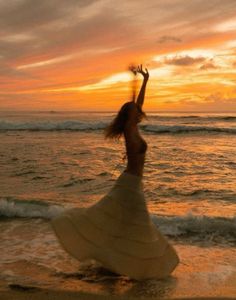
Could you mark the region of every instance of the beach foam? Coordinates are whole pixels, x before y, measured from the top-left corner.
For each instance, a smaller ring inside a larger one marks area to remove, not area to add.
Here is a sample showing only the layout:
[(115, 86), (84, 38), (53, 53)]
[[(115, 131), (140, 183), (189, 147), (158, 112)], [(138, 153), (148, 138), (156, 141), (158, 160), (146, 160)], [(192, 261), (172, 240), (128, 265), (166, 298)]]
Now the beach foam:
[(211, 126), (196, 126), (176, 125), (144, 125), (140, 127), (144, 130), (148, 132), (161, 134), (162, 133), (170, 133), (174, 134), (183, 133), (192, 133), (205, 132), (209, 134), (210, 133), (221, 133), (232, 134), (236, 134), (236, 128), (219, 127)]
[[(211, 241), (215, 240), (220, 241), (227, 241), (236, 245), (236, 217), (228, 218), (220, 217), (200, 216), (189, 214), (182, 216), (172, 216), (154, 215), (152, 214), (151, 216), (154, 223), (164, 234), (170, 237), (186, 240), (192, 240)], [(10, 218), (36, 218), (51, 219), (57, 216), (65, 210), (62, 206), (46, 203), (42, 201), (26, 201), (10, 199), (9, 198), (0, 200), (0, 216)]]
[[(98, 122), (84, 122), (72, 120), (68, 120), (64, 121), (60, 121), (54, 122), (50, 121), (38, 122), (31, 121), (27, 122), (18, 122), (0, 121), (0, 131), (92, 131), (101, 130), (105, 129), (108, 124), (109, 123), (100, 121)], [(236, 134), (236, 127), (223, 127), (216, 125), (212, 126), (182, 125), (165, 125), (149, 124), (141, 125), (141, 129), (147, 132), (150, 132), (154, 134), (164, 134), (197, 133), (205, 132), (210, 134), (215, 133)]]
[(64, 208), (58, 205), (54, 205), (41, 201), (37, 201), (33, 200), (29, 201), (16, 200), (7, 198), (8, 199), (1, 199), (0, 202), (0, 217), (17, 218), (17, 217), (24, 218), (39, 218), (50, 219), (56, 216), (65, 210), (64, 209)]

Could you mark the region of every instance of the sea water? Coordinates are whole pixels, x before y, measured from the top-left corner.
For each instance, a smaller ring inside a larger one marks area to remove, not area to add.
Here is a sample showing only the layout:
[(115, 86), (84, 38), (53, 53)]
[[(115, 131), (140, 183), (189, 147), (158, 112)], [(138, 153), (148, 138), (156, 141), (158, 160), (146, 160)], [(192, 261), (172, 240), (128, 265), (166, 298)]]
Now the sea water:
[[(71, 289), (108, 293), (120, 294), (142, 295), (187, 296), (191, 295), (200, 296), (236, 296), (236, 113), (148, 113), (146, 118), (140, 126), (141, 133), (148, 144), (143, 180), (145, 197), (153, 221), (175, 247), (181, 259), (180, 264), (171, 277), (162, 281), (135, 282), (121, 276), (113, 278), (111, 274), (104, 275), (96, 265), (83, 265), (68, 255), (60, 246), (50, 226), (50, 220), (68, 208), (79, 207), (87, 207), (99, 201), (110, 189), (119, 175), (124, 169), (126, 163), (123, 159), (125, 152), (123, 140), (115, 141), (104, 140), (104, 129), (114, 116), (113, 112), (100, 113), (88, 112), (0, 112), (0, 280), (2, 289), (11, 284), (32, 285), (40, 287)], [(193, 294), (192, 284), (199, 285)]]

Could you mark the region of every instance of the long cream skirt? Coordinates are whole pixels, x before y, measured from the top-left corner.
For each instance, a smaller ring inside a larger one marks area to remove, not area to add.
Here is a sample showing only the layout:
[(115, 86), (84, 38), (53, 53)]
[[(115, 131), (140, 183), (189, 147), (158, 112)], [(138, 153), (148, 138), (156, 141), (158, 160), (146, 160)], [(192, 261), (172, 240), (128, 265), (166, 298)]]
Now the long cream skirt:
[(98, 203), (88, 208), (74, 208), (67, 211), (51, 221), (56, 234), (63, 247), (74, 257), (81, 261), (89, 259), (94, 259), (101, 263), (106, 268), (114, 272), (136, 279), (159, 278), (163, 278), (167, 276), (174, 270), (178, 263), (179, 259), (174, 249), (153, 223), (148, 212), (143, 192), (141, 177), (124, 172), (120, 176), (113, 187), (108, 194), (103, 197)]

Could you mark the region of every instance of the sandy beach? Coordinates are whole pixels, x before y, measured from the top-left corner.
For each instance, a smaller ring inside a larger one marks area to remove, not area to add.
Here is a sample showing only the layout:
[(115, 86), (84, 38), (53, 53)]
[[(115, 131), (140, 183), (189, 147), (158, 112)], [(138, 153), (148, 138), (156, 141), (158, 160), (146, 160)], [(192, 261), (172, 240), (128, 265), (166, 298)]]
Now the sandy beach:
[[(109, 295), (109, 296), (90, 294), (88, 293), (72, 292), (56, 290), (38, 290), (34, 291), (8, 291), (0, 292), (0, 299), (3, 300), (42, 300), (40, 299), (49, 300), (79, 300), (77, 299), (84, 300), (127, 300), (138, 299), (138, 298), (118, 296), (113, 296)], [(188, 297), (180, 298), (160, 298), (157, 297), (153, 298), (141, 298), (146, 300), (150, 299), (175, 300), (185, 300), (189, 299), (194, 300), (231, 300), (236, 299), (235, 297), (202, 297), (192, 298)]]
[[(10, 266), (12, 272), (5, 272), (9, 276), (0, 282), (0, 299), (30, 299), (34, 300), (41, 299), (65, 299), (132, 299), (236, 299), (235, 283), (236, 281), (236, 274), (233, 267), (227, 266), (224, 257), (225, 252), (220, 249), (215, 249), (214, 257), (210, 257), (212, 251), (208, 251), (209, 257), (209, 262), (202, 256), (206, 250), (199, 248), (178, 246), (178, 251), (183, 254), (184, 259), (171, 276), (163, 280), (158, 280), (152, 279), (140, 281), (136, 281), (124, 276), (116, 276), (105, 272), (105, 270), (93, 267), (75, 272), (65, 272), (53, 273), (42, 267), (38, 267), (31, 265), (26, 261)], [(194, 259), (190, 253), (198, 252), (199, 256)], [(17, 270), (21, 270), (17, 277), (12, 276)], [(229, 261), (233, 253), (228, 252)], [(77, 262), (72, 259), (71, 263)], [(196, 265), (194, 270), (192, 265)], [(1, 274), (4, 276), (4, 270)], [(191, 266), (190, 261), (193, 261)]]

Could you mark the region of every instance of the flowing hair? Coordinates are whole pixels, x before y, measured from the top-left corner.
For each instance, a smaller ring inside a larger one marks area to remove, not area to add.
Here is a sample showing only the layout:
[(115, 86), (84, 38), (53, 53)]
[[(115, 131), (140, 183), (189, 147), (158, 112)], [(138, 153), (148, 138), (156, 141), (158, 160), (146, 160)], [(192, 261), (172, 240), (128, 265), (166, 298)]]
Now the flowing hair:
[(126, 123), (129, 118), (130, 112), (132, 108), (133, 101), (129, 101), (131, 102), (126, 102), (121, 108), (117, 115), (107, 128), (105, 130), (105, 138), (116, 139), (118, 139), (123, 135)]
[[(132, 105), (135, 103), (137, 86), (137, 81), (136, 77), (137, 73), (137, 67), (133, 64), (131, 64), (128, 69), (132, 72), (133, 76), (132, 87), (132, 101), (126, 102), (121, 108), (117, 115), (107, 128), (105, 130), (105, 138), (116, 139), (120, 139), (121, 137), (124, 133), (125, 126), (129, 118), (131, 109), (132, 109)], [(144, 117), (146, 117), (145, 113), (142, 111), (141, 107), (137, 106), (138, 110), (140, 114), (140, 120)]]

